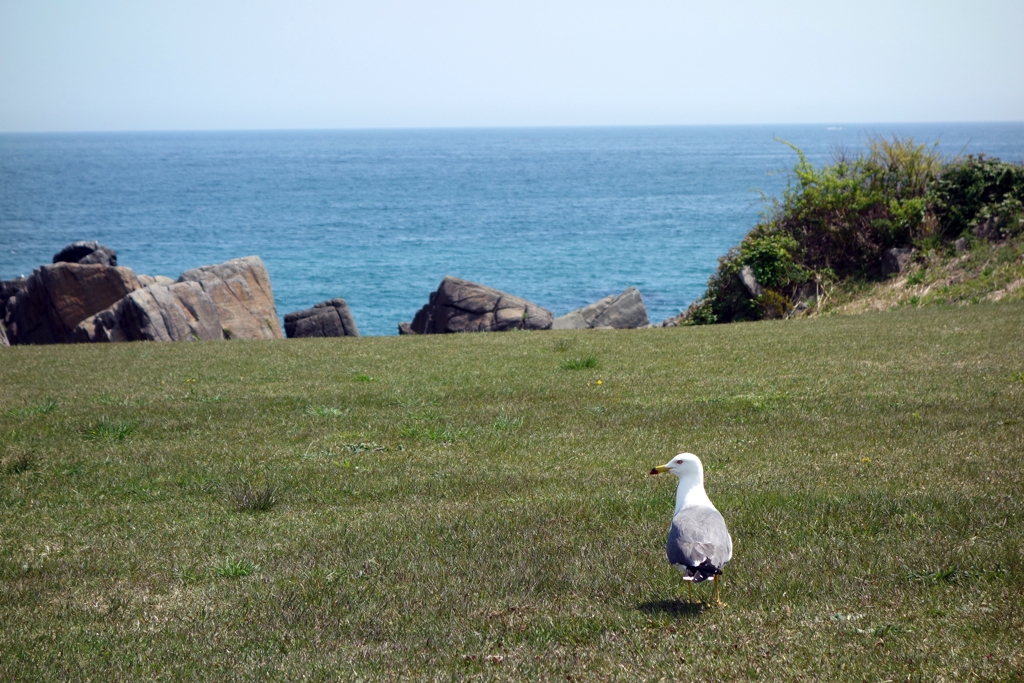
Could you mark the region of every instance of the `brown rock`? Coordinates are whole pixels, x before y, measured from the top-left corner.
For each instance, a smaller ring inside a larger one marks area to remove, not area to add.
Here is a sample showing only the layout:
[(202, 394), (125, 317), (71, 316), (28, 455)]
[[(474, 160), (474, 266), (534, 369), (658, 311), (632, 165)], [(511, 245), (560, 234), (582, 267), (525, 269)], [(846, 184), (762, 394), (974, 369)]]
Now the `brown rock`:
[(210, 297), (215, 305), (226, 337), (234, 339), (282, 339), (283, 335), (278, 320), (268, 273), (261, 259), (257, 255), (230, 260), (221, 264), (204, 266), (184, 272), (179, 278), (179, 282), (196, 281)]
[(284, 319), (286, 333), (289, 338), (310, 337), (341, 337), (348, 336), (359, 337), (359, 331), (345, 299), (337, 298), (316, 304), (313, 308), (286, 314)]
[(39, 267), (28, 277), (25, 289), (16, 296), (13, 308), (9, 315), (8, 332), (14, 344), (31, 344), (67, 343), (73, 341), (73, 330), (82, 320), (107, 308), (140, 286), (134, 272), (130, 268), (108, 266), (99, 264), (82, 264), (62, 262)]
[(219, 340), (224, 339), (216, 306), (198, 283), (189, 281), (169, 285), (153, 284), (132, 292), (112, 306), (81, 322), (75, 329), (75, 341), (88, 342)]
[(551, 312), (530, 302), (489, 287), (452, 277), (445, 277), (437, 290), (430, 295), (429, 303), (416, 314), (409, 328), (412, 333), (427, 334), (466, 332), (504, 331), (514, 329), (551, 329), (553, 319)]

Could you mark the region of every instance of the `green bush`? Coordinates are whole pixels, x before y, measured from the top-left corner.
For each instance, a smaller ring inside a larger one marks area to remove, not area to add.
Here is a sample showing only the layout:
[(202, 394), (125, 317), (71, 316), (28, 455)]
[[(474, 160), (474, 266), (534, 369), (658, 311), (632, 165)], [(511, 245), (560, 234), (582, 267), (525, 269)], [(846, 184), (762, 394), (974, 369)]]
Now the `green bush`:
[(970, 232), (989, 221), (992, 229), (987, 237), (1001, 238), (1022, 233), (1024, 224), (1024, 166), (1001, 161), (996, 158), (986, 159), (984, 155), (970, 156), (949, 164), (930, 188), (928, 194), (929, 204), (937, 222), (940, 235), (946, 239), (953, 239)]
[[(851, 278), (864, 280), (879, 278), (882, 252), (887, 248), (910, 245), (927, 234), (928, 186), (939, 176), (944, 163), (934, 148), (905, 139), (870, 139), (867, 153), (853, 159), (839, 153), (830, 165), (815, 169), (800, 149), (786, 142), (799, 155), (791, 181), (781, 200), (775, 200), (760, 223), (744, 239), (739, 246), (722, 257), (703, 298), (691, 306), (687, 320), (691, 325), (782, 317), (792, 308), (792, 302), (802, 285), (814, 281), (820, 282)], [(756, 300), (738, 278), (743, 266), (750, 266), (764, 291)]]

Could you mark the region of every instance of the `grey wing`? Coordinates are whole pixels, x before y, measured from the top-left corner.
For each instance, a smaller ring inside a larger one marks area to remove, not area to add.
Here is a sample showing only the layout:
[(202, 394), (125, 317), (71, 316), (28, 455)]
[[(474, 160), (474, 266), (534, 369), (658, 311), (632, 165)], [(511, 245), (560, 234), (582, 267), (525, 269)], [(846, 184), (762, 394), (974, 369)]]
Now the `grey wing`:
[(670, 564), (697, 567), (709, 560), (716, 569), (721, 569), (732, 557), (732, 540), (722, 516), (716, 509), (700, 507), (681, 510), (673, 519), (667, 539), (667, 554)]

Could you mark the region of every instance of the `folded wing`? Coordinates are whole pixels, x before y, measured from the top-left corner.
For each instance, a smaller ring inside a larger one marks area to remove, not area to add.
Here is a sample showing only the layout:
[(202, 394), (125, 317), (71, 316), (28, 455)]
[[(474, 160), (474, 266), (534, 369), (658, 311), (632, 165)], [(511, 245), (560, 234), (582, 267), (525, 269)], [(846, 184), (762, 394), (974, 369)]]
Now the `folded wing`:
[(716, 509), (704, 506), (685, 508), (675, 515), (670, 528), (667, 541), (667, 555), (670, 563), (680, 567), (688, 577), (694, 581), (699, 582), (721, 573), (722, 568), (732, 557), (732, 542), (723, 517)]

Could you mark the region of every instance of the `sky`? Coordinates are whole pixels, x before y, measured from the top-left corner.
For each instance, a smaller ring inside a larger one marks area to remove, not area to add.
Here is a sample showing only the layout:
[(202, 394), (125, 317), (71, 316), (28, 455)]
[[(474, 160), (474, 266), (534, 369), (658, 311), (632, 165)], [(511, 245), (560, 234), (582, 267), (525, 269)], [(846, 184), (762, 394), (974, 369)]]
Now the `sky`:
[(706, 1), (604, 0), (377, 0), (203, 1), (0, 0), (0, 132), (61, 131), (302, 129), (421, 127), (642, 125), (1024, 121), (1024, 0)]

